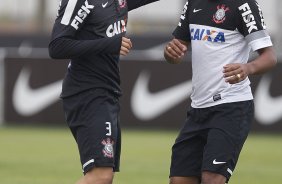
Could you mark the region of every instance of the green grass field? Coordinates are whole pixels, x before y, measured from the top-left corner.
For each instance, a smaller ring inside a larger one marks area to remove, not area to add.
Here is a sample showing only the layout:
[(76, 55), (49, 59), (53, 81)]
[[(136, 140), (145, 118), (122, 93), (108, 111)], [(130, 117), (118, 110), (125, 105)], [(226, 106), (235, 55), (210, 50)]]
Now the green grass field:
[[(76, 180), (82, 176), (76, 145), (68, 129), (32, 128), (26, 128), (2, 127), (0, 130), (0, 184), (74, 184)], [(177, 132), (173, 131), (149, 131), (123, 130), (123, 142), (121, 172), (116, 174), (114, 184), (167, 184), (170, 159), (170, 150), (175, 138)], [(282, 183), (282, 136), (278, 135), (253, 135), (252, 133), (247, 141), (236, 169), (231, 179), (230, 184), (278, 184)]]

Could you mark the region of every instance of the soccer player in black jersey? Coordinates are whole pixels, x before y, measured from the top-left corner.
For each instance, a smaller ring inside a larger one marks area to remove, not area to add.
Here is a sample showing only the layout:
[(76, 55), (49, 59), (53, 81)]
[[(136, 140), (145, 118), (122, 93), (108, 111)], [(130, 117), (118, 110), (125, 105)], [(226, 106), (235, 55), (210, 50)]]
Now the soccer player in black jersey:
[[(261, 9), (258, 3), (254, 0), (188, 0), (185, 5), (178, 26), (173, 33), (174, 37), (166, 46), (164, 50), (164, 56), (169, 63), (179, 63), (190, 46), (192, 50), (192, 68), (193, 72), (192, 81), (191, 107), (188, 111), (187, 119), (176, 140), (172, 150), (170, 173), (170, 184), (222, 184), (227, 183), (234, 170), (241, 150), (249, 132), (254, 115), (253, 98), (248, 77), (251, 75), (262, 74), (270, 69), (275, 65), (277, 60), (273, 49), (271, 40), (267, 32)], [(258, 56), (248, 63), (248, 60), (250, 50), (258, 52)]]
[(121, 95), (119, 69), (119, 59), (120, 55), (127, 55), (132, 47), (131, 41), (125, 36), (128, 17), (128, 11), (153, 2), (158, 0), (61, 0), (59, 6), (58, 14), (53, 28), (51, 40), (49, 47), (50, 57), (58, 59), (71, 59), (69, 64), (67, 73), (63, 82), (61, 97), (63, 100), (63, 104), (66, 120), (74, 137), (77, 142), (84, 176), (77, 184), (111, 184), (115, 171), (119, 171), (119, 167), (121, 140), (119, 121), (119, 98)]

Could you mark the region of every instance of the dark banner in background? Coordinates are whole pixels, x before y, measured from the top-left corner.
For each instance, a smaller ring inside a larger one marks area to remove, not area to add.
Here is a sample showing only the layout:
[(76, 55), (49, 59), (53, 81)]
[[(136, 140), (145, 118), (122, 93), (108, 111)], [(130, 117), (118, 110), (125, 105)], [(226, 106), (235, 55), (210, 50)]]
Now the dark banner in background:
[(61, 90), (62, 80), (66, 71), (67, 65), (67, 61), (56, 61), (49, 59), (43, 59), (29, 58), (19, 59), (5, 58), (5, 93), (4, 116), (5, 121), (10, 124), (31, 124), (41, 123), (53, 125), (63, 123), (64, 115), (62, 111), (62, 106), (60, 102), (59, 97)]
[[(121, 101), (121, 121), (123, 127), (146, 128), (180, 128), (186, 117), (186, 112), (190, 105), (191, 81), (191, 62), (186, 62), (176, 65), (167, 64), (163, 61), (136, 61), (129, 60), (120, 62), (123, 94)], [(61, 83), (67, 68), (68, 61), (37, 58), (25, 58), (19, 59), (5, 58), (5, 93), (4, 118), (8, 124), (33, 124), (64, 125), (64, 115), (62, 109), (62, 105), (59, 96), (61, 89)], [(281, 82), (282, 64), (279, 63), (274, 70), (266, 75), (251, 78), (253, 93), (255, 98), (256, 116), (253, 126), (253, 130), (260, 131), (282, 131), (282, 87)]]
[[(123, 95), (121, 98), (121, 121), (123, 127), (144, 128), (157, 128), (168, 129), (181, 127), (186, 117), (186, 111), (190, 107), (191, 81), (192, 72), (191, 69), (191, 63), (187, 61), (177, 65), (166, 64), (163, 60), (163, 46), (171, 37), (162, 37), (155, 35), (147, 35), (143, 37), (131, 37), (134, 44), (134, 49), (129, 56), (121, 59), (120, 65)], [(4, 48), (6, 52), (6, 57), (4, 60), (4, 97), (4, 121), (9, 125), (20, 125), (25, 124), (61, 126), (65, 126), (64, 114), (62, 110), (62, 105), (59, 97), (61, 90), (61, 83), (67, 69), (68, 60), (50, 60), (47, 49), (49, 37), (40, 35), (33, 35), (31, 36), (0, 36), (0, 47)], [(253, 127), (253, 131), (282, 132), (282, 87), (281, 83), (282, 73), (282, 61), (273, 70), (266, 75), (251, 77), (252, 87), (255, 100), (255, 105), (256, 111)]]

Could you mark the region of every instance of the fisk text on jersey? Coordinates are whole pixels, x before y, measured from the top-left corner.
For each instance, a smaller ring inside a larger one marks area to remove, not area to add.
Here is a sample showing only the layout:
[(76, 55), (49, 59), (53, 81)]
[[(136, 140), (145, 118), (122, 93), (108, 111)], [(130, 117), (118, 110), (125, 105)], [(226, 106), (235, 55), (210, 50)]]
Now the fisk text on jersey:
[(80, 24), (83, 23), (83, 22), (90, 12), (90, 10), (94, 8), (94, 5), (89, 5), (88, 1), (86, 0), (85, 3), (85, 5), (82, 5), (80, 9), (78, 10), (77, 14), (74, 18), (71, 24), (71, 26), (75, 28), (76, 30), (78, 29)]
[(258, 30), (258, 27), (257, 27), (254, 15), (253, 15), (250, 7), (248, 3), (246, 3), (242, 5), (238, 8), (241, 12), (242, 11), (244, 12), (241, 14), (245, 23), (246, 23), (246, 27), (248, 28), (248, 32), (250, 33), (254, 30)]

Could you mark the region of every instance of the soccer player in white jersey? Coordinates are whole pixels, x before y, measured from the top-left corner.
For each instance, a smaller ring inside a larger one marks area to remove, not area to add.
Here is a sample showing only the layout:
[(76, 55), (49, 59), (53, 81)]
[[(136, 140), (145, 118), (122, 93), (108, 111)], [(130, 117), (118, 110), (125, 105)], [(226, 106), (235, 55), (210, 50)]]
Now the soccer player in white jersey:
[[(248, 76), (264, 73), (273, 67), (277, 61), (270, 37), (267, 32), (261, 9), (258, 3), (254, 0), (188, 0), (185, 5), (178, 25), (173, 34), (174, 38), (166, 46), (164, 50), (164, 56), (167, 62), (174, 64), (181, 62), (189, 47), (191, 47), (192, 57), (192, 68), (193, 72), (192, 81), (193, 84), (191, 98), (192, 102), (191, 107), (188, 111), (187, 119), (176, 140), (172, 150), (170, 173), (170, 184), (223, 184), (228, 182), (234, 170), (241, 150), (249, 132), (254, 115), (254, 110), (253, 99)], [(248, 63), (250, 50), (257, 52), (258, 56)]]

